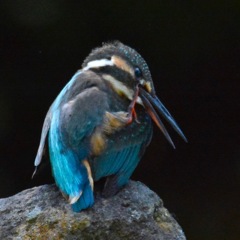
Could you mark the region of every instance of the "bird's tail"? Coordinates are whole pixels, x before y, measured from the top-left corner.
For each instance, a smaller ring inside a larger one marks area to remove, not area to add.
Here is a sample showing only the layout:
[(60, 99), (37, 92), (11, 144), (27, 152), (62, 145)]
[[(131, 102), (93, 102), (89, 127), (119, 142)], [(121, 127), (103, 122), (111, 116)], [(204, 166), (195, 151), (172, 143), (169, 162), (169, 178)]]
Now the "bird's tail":
[(82, 210), (92, 206), (94, 203), (94, 197), (92, 188), (90, 184), (90, 183), (86, 185), (83, 191), (81, 196), (76, 203), (72, 204), (72, 207), (73, 211), (78, 212), (80, 212)]

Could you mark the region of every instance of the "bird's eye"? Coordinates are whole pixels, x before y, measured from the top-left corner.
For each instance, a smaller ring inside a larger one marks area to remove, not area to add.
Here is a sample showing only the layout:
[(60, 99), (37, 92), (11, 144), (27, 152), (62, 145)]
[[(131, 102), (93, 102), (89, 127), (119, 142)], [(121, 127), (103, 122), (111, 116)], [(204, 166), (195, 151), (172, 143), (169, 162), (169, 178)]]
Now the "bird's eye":
[(139, 67), (136, 67), (134, 71), (136, 78), (138, 79), (142, 77), (142, 72)]

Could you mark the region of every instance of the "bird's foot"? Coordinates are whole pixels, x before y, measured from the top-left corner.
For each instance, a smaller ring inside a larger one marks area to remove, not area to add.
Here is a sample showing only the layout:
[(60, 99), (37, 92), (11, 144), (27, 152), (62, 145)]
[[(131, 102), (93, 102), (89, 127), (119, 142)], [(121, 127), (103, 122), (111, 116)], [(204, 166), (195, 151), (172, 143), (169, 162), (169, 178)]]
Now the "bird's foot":
[(129, 124), (133, 122), (134, 119), (139, 125), (140, 123), (140, 121), (138, 119), (137, 114), (134, 107), (130, 109), (129, 110), (129, 111), (126, 118), (127, 118), (126, 123)]
[(133, 98), (133, 99), (128, 108), (128, 119), (127, 124), (133, 123), (131, 122), (135, 119), (136, 122), (139, 123), (141, 123), (138, 120), (136, 111), (135, 110), (135, 106), (139, 93), (139, 88), (137, 85), (135, 91)]

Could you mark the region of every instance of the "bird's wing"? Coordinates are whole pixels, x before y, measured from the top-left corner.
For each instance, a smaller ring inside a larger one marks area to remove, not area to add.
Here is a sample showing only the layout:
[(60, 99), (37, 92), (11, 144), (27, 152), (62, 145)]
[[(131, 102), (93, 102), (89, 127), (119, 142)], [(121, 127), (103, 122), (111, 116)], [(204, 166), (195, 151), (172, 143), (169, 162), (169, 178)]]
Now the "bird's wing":
[[(144, 152), (150, 141), (152, 134), (152, 128), (150, 124), (145, 126), (144, 131), (140, 131), (134, 132), (134, 136), (131, 137), (132, 130), (136, 128), (132, 125), (136, 125), (139, 123), (134, 123), (122, 130), (123, 132), (116, 135), (115, 139), (109, 142), (108, 151), (104, 154), (100, 156), (96, 159), (92, 159), (92, 169), (95, 180), (97, 180), (103, 177), (108, 177), (105, 185), (103, 194), (107, 197), (113, 195), (123, 186), (127, 183), (132, 174), (139, 162)], [(138, 131), (141, 127), (139, 125)]]
[(108, 110), (107, 95), (96, 86), (93, 86), (82, 91), (77, 95), (75, 97), (71, 98), (54, 111), (49, 132), (49, 142), (50, 158), (53, 172), (56, 183), (65, 196), (67, 196), (75, 211), (79, 211), (92, 205), (93, 203), (93, 181), (90, 166), (88, 160), (89, 150), (89, 139), (91, 134), (103, 119), (106, 108)]
[(78, 154), (83, 155), (77, 150), (80, 150), (81, 141), (88, 138), (95, 128), (103, 122), (104, 117), (105, 113), (109, 108), (107, 98), (107, 94), (99, 89), (98, 87), (94, 86), (84, 90), (75, 97), (63, 105), (61, 109), (60, 123), (59, 124), (63, 135), (64, 133), (64, 140), (68, 146), (76, 150)]
[[(66, 96), (71, 89), (74, 88), (74, 91), (80, 93), (75, 98), (65, 104), (66, 110), (72, 109), (68, 106), (70, 106), (72, 102), (77, 102), (79, 99), (79, 105), (82, 105), (80, 110), (74, 117), (78, 118), (79, 125), (83, 126), (79, 130), (83, 132), (74, 133), (79, 140), (79, 136), (84, 136), (87, 131), (90, 130), (94, 123), (89, 125), (87, 120), (88, 116), (87, 115), (82, 115), (82, 113), (87, 112), (93, 113), (94, 108), (86, 110), (86, 107), (91, 105), (85, 103), (83, 97), (90, 89), (89, 85), (93, 86), (98, 84), (99, 79), (96, 78), (96, 75), (91, 75), (94, 73), (89, 72), (83, 73), (85, 72), (78, 71), (67, 84), (62, 90), (49, 109), (45, 118), (43, 126), (39, 145), (37, 154), (35, 159), (34, 164), (36, 168), (33, 174), (33, 177), (36, 172), (37, 168), (40, 164), (46, 148), (46, 141), (51, 123), (52, 121), (53, 113), (60, 107), (62, 99)], [(87, 80), (92, 78), (95, 79), (95, 82)], [(95, 101), (98, 95), (98, 94), (94, 97)], [(70, 127), (75, 124), (69, 124)], [(76, 104), (73, 106), (76, 107)], [(81, 76), (81, 80), (79, 79)]]
[(57, 108), (60, 102), (61, 98), (65, 95), (68, 90), (73, 84), (80, 75), (81, 73), (79, 70), (72, 78), (68, 83), (63, 89), (51, 106), (48, 111), (43, 124), (42, 130), (39, 147), (38, 150), (34, 163), (34, 164), (36, 168), (32, 176), (33, 177), (36, 172), (37, 168), (40, 164), (42, 160), (43, 155), (45, 151), (46, 144), (46, 140), (49, 130), (52, 119), (53, 113), (55, 108)]

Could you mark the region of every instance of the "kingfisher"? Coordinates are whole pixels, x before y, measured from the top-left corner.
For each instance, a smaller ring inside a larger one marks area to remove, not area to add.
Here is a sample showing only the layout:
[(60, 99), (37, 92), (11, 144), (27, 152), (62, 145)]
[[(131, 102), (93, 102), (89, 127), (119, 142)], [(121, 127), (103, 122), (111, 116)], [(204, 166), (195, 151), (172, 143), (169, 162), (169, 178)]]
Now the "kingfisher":
[(104, 43), (101, 47), (93, 49), (84, 61), (81, 69), (77, 71), (70, 81), (65, 86), (52, 104), (46, 115), (43, 125), (40, 142), (35, 162), (35, 173), (42, 159), (45, 150), (48, 144), (52, 173), (59, 190), (72, 206), (73, 211), (77, 212), (90, 207), (94, 204), (94, 183), (102, 178), (106, 180), (101, 194), (106, 198), (115, 195), (128, 181), (143, 155), (152, 137), (152, 121), (157, 125), (171, 145), (176, 148), (160, 117), (165, 119), (185, 141), (188, 141), (170, 113), (156, 95), (150, 71), (146, 62), (138, 52), (118, 41), (112, 42)]

